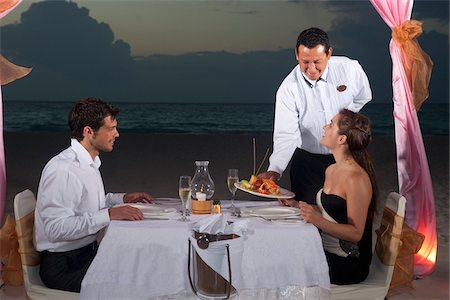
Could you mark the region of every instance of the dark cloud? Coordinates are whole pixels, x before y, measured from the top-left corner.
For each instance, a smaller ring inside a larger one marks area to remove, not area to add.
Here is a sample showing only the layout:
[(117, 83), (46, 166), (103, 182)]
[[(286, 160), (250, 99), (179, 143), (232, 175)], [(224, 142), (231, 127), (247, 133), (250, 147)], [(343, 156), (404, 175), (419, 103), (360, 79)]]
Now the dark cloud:
[(249, 15), (255, 15), (259, 13), (259, 11), (257, 10), (248, 10), (250, 11), (246, 11), (240, 12), (240, 14)]
[[(28, 11), (22, 13), (20, 23), (3, 26), (1, 30), (1, 53), (10, 58), (17, 64), (33, 67), (33, 71), (28, 78), (11, 87), (13, 98), (48, 100), (63, 100), (85, 95), (91, 91), (99, 92), (106, 91), (109, 83), (118, 84), (121, 79), (121, 74), (117, 72), (120, 68), (129, 66), (132, 62), (129, 45), (122, 41), (114, 41), (114, 35), (108, 24), (98, 22), (89, 16), (89, 11), (85, 8), (79, 8), (75, 2), (55, 1), (32, 3)], [(9, 89), (8, 85), (5, 89), (5, 95)]]
[(430, 1), (432, 0), (422, 0), (420, 1), (415, 1), (413, 6), (412, 17), (414, 19), (422, 20), (428, 18), (435, 19), (443, 25), (448, 26), (449, 22), (449, 0)]
[[(3, 87), (5, 99), (18, 100), (72, 100), (87, 96), (101, 97), (112, 101), (187, 102), (273, 102), (277, 88), (283, 79), (296, 64), (293, 49), (282, 49), (278, 51), (258, 51), (241, 54), (233, 54), (225, 52), (201, 52), (174, 56), (156, 55), (145, 57), (130, 57), (130, 46), (125, 41), (116, 41), (109, 26), (90, 17), (88, 9), (78, 7), (74, 2), (52, 1), (32, 4), (19, 23), (1, 27), (1, 52), (17, 64), (33, 67), (33, 72), (24, 79)], [(369, 77), (376, 102), (390, 102), (392, 97), (391, 80), (391, 62), (388, 46), (391, 35), (388, 27), (368, 2), (353, 2), (351, 14), (342, 4), (330, 6), (330, 9), (339, 9), (348, 13), (337, 13), (329, 33), (335, 53), (359, 60)], [(448, 50), (448, 35), (432, 31), (421, 36), (419, 41), (435, 62), (431, 85), (431, 99), (448, 102)], [(364, 11), (364, 18), (357, 17)]]

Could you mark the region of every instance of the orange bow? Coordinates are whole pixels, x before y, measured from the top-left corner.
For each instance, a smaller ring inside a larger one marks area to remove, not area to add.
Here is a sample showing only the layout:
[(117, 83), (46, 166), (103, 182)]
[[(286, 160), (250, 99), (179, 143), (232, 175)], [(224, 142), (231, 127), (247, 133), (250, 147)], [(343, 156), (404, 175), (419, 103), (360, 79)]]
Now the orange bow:
[(403, 51), (403, 58), (405, 70), (412, 91), (414, 104), (417, 112), (419, 110), (423, 102), (428, 98), (429, 94), (428, 88), (433, 64), (431, 58), (422, 50), (416, 38), (422, 34), (422, 22), (415, 20), (409, 20), (398, 26), (394, 27), (392, 33), (392, 37), (397, 44)]
[(20, 255), (18, 250), (19, 246), (17, 234), (15, 228), (15, 223), (11, 216), (7, 215), (5, 223), (3, 227), (0, 231), (0, 257), (2, 257), (2, 261), (4, 264), (2, 275), (2, 279), (5, 284), (13, 286), (19, 286), (23, 285), (23, 277), (21, 261)]

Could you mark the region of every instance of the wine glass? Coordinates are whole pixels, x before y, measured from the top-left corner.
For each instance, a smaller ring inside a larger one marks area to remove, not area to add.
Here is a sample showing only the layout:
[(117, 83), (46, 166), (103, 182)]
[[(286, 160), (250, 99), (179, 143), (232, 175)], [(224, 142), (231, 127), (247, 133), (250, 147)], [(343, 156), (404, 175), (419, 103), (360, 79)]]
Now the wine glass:
[(186, 205), (187, 201), (191, 198), (191, 176), (180, 176), (179, 182), (179, 186), (178, 193), (179, 191), (179, 196), (182, 202), (182, 217), (177, 221), (180, 221), (185, 222), (190, 221), (186, 216)]
[(227, 182), (228, 188), (232, 195), (231, 202), (230, 211), (231, 209), (231, 214), (232, 216), (236, 216), (236, 208), (234, 204), (234, 200), (236, 191), (237, 187), (236, 189), (235, 183), (239, 181), (238, 170), (239, 169), (229, 169), (228, 172), (227, 178)]

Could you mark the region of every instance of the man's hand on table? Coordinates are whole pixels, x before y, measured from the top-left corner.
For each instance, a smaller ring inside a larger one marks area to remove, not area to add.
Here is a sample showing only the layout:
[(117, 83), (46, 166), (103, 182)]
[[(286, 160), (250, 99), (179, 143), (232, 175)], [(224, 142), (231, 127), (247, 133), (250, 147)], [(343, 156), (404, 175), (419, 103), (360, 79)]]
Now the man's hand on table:
[[(144, 218), (142, 211), (137, 208), (133, 207), (129, 205), (122, 205), (124, 206), (113, 207), (108, 210), (109, 214), (110, 220), (143, 220)], [(133, 193), (128, 193), (124, 195), (123, 200), (124, 203), (136, 203), (140, 202), (147, 203), (152, 203), (152, 198), (149, 194), (142, 192), (135, 192)]]
[(122, 206), (114, 207), (108, 209), (110, 220), (128, 220), (132, 221), (137, 220), (143, 220), (144, 218), (142, 211), (137, 208), (133, 207), (129, 205), (124, 205)]
[(267, 171), (265, 172), (259, 173), (257, 177), (261, 179), (269, 179), (275, 181), (277, 181), (281, 176), (280, 174), (274, 171)]
[(136, 192), (132, 193), (128, 193), (124, 195), (123, 200), (124, 203), (135, 203), (139, 202), (150, 203), (152, 202), (152, 198), (149, 194), (142, 192)]

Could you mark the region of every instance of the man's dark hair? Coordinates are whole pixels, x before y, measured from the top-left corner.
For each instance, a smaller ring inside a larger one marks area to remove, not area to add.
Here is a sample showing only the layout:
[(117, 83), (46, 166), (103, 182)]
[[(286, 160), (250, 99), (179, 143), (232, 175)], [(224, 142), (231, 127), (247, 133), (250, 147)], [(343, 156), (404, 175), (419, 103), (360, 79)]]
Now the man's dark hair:
[(296, 47), (296, 51), (298, 54), (298, 49), (300, 45), (302, 45), (310, 49), (314, 48), (319, 45), (323, 45), (325, 49), (325, 53), (328, 55), (330, 47), (330, 44), (328, 36), (326, 32), (318, 28), (313, 27), (302, 31), (298, 37)]
[(71, 136), (79, 141), (81, 141), (84, 137), (83, 133), (84, 127), (88, 126), (92, 128), (94, 132), (97, 132), (102, 125), (104, 125), (104, 119), (109, 116), (114, 120), (119, 112), (119, 110), (111, 105), (97, 98), (86, 98), (75, 103), (70, 112), (69, 113), (68, 121), (71, 132)]

